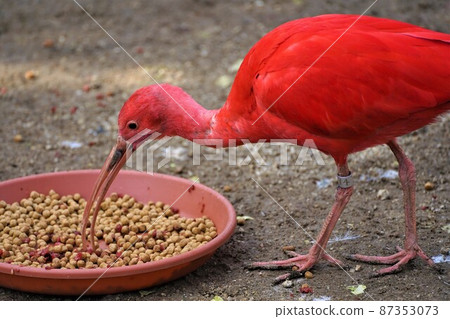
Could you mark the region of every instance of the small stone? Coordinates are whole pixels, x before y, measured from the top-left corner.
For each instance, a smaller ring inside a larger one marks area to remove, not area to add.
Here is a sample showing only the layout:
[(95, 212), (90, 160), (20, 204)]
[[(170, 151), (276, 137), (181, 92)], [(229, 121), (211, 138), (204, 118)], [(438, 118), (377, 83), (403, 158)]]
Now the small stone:
[(442, 247), (440, 251), (441, 254), (446, 255), (450, 255), (450, 247)]
[(177, 174), (179, 174), (183, 172), (184, 168), (184, 166), (177, 165), (173, 165), (175, 166), (171, 167), (172, 171)]
[(430, 182), (426, 182), (424, 186), (425, 190), (429, 191), (434, 189), (435, 187), (434, 183)]
[(237, 224), (241, 226), (245, 224), (246, 219), (242, 216), (237, 216)]
[(23, 142), (23, 138), (22, 135), (18, 134), (14, 136), (13, 141), (17, 143), (19, 143)]
[(384, 189), (380, 189), (377, 193), (377, 198), (382, 200), (386, 200), (390, 198), (390, 194), (388, 190)]
[(292, 245), (287, 245), (289, 246), (283, 246), (282, 249), (284, 251), (294, 251), (295, 249), (296, 248)]
[(285, 280), (282, 284), (283, 287), (285, 288), (289, 288), (293, 287), (293, 282), (290, 280)]
[(306, 279), (310, 279), (314, 278), (314, 274), (312, 272), (308, 271), (306, 271), (304, 275)]
[(26, 71), (24, 75), (25, 79), (27, 80), (31, 80), (36, 78), (37, 76), (37, 75), (34, 71), (30, 70), (28, 71)]
[(355, 271), (357, 272), (361, 270), (362, 268), (362, 266), (358, 264), (355, 266)]
[(217, 86), (224, 89), (229, 87), (233, 82), (233, 78), (227, 75), (223, 75), (219, 77), (218, 77), (215, 82), (216, 86)]
[(232, 189), (232, 187), (228, 185), (226, 185), (223, 187), (223, 191), (226, 192), (230, 192)]
[(255, 2), (255, 6), (258, 7), (263, 7), (264, 5), (264, 1), (260, 0), (256, 0)]

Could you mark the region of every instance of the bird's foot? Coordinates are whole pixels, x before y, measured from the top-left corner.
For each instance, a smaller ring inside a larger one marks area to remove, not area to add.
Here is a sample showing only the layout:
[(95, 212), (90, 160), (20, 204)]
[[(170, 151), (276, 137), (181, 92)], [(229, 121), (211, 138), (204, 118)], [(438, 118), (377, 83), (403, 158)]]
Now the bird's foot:
[(318, 256), (314, 254), (309, 253), (305, 255), (302, 255), (292, 251), (285, 251), (286, 254), (292, 258), (290, 258), (285, 260), (277, 261), (259, 262), (255, 262), (251, 264), (246, 268), (251, 269), (267, 269), (271, 270), (284, 269), (290, 268), (292, 272), (279, 276), (275, 280), (275, 284), (285, 280), (290, 279), (297, 278), (301, 276), (303, 272), (311, 268), (322, 258), (335, 265), (343, 266), (342, 262), (326, 254), (322, 254)]
[(373, 276), (379, 276), (396, 273), (401, 271), (403, 266), (407, 264), (411, 260), (418, 256), (424, 260), (427, 264), (434, 268), (437, 266), (434, 263), (423, 251), (416, 243), (408, 249), (402, 249), (401, 247), (397, 246), (398, 253), (388, 256), (369, 256), (357, 254), (351, 255), (347, 258), (351, 260), (374, 264), (380, 264), (393, 265), (377, 271)]

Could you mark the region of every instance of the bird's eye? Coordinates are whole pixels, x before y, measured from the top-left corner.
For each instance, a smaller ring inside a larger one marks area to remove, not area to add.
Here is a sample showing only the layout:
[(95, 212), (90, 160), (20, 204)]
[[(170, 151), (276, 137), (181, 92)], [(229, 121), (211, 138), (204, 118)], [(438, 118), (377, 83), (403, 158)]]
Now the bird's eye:
[(136, 122), (132, 121), (130, 121), (127, 125), (129, 129), (133, 130), (137, 129), (138, 126)]

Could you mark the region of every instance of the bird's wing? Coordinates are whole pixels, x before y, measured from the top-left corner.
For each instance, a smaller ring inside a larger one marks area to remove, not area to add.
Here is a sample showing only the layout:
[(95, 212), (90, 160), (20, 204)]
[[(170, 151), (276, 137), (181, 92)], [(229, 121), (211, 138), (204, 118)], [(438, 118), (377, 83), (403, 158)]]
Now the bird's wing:
[(356, 135), (366, 135), (397, 120), (407, 118), (412, 114), (450, 101), (450, 35), (434, 32), (401, 22), (364, 16), (342, 36), (357, 16), (333, 15), (318, 17), (322, 20), (304, 19), (286, 24), (268, 34), (254, 46), (244, 61), (235, 83), (229, 98), (248, 99), (246, 106), (227, 103), (225, 107), (234, 108), (234, 114), (256, 117), (266, 111), (312, 134), (338, 138), (348, 138)]

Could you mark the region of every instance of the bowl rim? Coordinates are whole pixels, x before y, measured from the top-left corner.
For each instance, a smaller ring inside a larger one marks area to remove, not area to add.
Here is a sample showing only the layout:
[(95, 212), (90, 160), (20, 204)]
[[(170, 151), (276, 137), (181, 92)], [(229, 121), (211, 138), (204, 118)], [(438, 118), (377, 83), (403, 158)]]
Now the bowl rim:
[[(201, 258), (213, 253), (230, 238), (234, 231), (236, 224), (236, 214), (234, 208), (228, 199), (213, 189), (199, 183), (195, 183), (195, 187), (212, 194), (225, 205), (228, 218), (223, 231), (213, 239), (207, 243), (190, 251), (179, 255), (156, 261), (149, 262), (137, 265), (104, 268), (84, 269), (48, 269), (29, 266), (15, 265), (3, 262), (0, 262), (0, 273), (30, 277), (38, 277), (44, 279), (88, 279), (107, 278), (120, 277), (124, 275), (136, 275), (160, 270), (169, 268)], [(97, 174), (101, 171), (97, 169), (90, 169), (86, 170), (75, 170), (36, 174), (12, 179), (0, 182), (0, 187), (6, 187), (11, 184), (14, 184), (29, 180), (61, 175)], [(188, 186), (192, 184), (190, 180), (165, 174), (156, 173), (150, 174), (132, 170), (121, 170), (118, 175), (142, 176), (143, 175), (166, 179), (178, 183), (182, 183)]]

